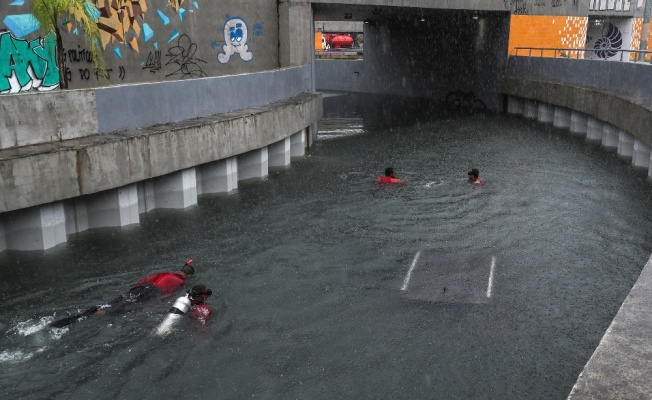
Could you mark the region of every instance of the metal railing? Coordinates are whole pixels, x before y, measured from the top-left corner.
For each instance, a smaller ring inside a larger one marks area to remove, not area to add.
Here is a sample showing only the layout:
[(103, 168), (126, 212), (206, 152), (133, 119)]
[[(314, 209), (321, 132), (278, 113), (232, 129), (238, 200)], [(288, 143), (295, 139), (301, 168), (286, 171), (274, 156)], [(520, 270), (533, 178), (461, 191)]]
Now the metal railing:
[[(622, 49), (597, 49), (575, 48), (551, 48), (529, 47), (515, 47), (515, 56), (541, 57), (585, 59), (611, 61), (616, 60), (622, 62), (649, 62), (652, 55), (652, 51), (646, 50)], [(617, 60), (613, 58), (619, 53)], [(528, 53), (526, 54), (518, 54), (520, 53)]]

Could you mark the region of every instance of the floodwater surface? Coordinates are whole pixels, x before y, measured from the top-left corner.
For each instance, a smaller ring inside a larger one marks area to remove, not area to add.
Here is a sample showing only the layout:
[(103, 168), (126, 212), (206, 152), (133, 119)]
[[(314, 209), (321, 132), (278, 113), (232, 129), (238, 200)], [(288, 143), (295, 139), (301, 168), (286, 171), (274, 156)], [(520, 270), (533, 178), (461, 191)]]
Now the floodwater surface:
[[(613, 152), (551, 126), (505, 115), (452, 113), (398, 99), (342, 95), (325, 98), (325, 116), (317, 139), (305, 158), (294, 159), (290, 168), (272, 170), (266, 179), (243, 182), (234, 194), (201, 197), (197, 206), (184, 210), (158, 210), (142, 215), (138, 226), (94, 230), (71, 236), (67, 243), (45, 252), (0, 253), (0, 397), (27, 399), (99, 399), (185, 398), (253, 399), (565, 399), (651, 253), (652, 190), (644, 171), (637, 171)], [(204, 328), (188, 320), (164, 339), (153, 334), (176, 296), (143, 304), (130, 312), (115, 316), (94, 316), (62, 329), (49, 329), (46, 323), (95, 304), (104, 304), (141, 277), (161, 270), (177, 270), (191, 257), (198, 272), (187, 284), (205, 283), (215, 292), (210, 300), (219, 316)], [(374, 182), (391, 165), (405, 185), (381, 186)], [(467, 170), (478, 167), (484, 186), (467, 183)]]

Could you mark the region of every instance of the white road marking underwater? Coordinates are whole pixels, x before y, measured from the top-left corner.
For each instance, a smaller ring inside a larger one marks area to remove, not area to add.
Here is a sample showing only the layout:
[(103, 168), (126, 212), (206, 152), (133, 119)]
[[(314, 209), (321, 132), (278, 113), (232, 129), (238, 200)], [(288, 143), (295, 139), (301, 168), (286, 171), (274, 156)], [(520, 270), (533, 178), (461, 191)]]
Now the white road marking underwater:
[(407, 289), (411, 275), (421, 254), (421, 250), (417, 252), (414, 258), (410, 268), (404, 280), (404, 282), (401, 288), (402, 291), (405, 291)]
[(493, 286), (494, 274), (496, 263), (496, 257), (492, 255), (490, 271), (487, 290), (487, 298), (491, 298), (492, 294)]

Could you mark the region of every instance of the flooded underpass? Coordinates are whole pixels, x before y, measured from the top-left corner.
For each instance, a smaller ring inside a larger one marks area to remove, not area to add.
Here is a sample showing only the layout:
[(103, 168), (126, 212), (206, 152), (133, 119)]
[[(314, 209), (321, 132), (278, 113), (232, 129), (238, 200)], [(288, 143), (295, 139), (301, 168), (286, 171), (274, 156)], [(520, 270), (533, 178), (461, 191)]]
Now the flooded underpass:
[[(137, 399), (142, 398), (385, 399), (565, 399), (651, 253), (652, 190), (645, 172), (636, 170), (613, 152), (561, 130), (532, 121), (502, 115), (448, 111), (404, 99), (370, 96), (328, 95), (317, 141), (305, 158), (293, 160), (290, 169), (272, 170), (266, 180), (242, 182), (235, 194), (201, 197), (198, 206), (185, 210), (157, 210), (141, 215), (141, 225), (120, 229), (99, 229), (72, 236), (67, 243), (45, 252), (0, 254), (0, 394), (2, 398), (41, 399)], [(186, 284), (206, 283), (215, 293), (210, 300), (218, 315), (206, 328), (187, 320), (164, 339), (153, 334), (176, 296), (147, 302), (125, 314), (90, 317), (60, 330), (47, 327), (48, 322), (92, 305), (104, 304), (142, 277), (160, 271), (178, 269), (191, 257), (197, 272)], [(374, 181), (390, 165), (406, 184), (383, 186)], [(484, 186), (468, 184), (467, 170), (478, 167)]]

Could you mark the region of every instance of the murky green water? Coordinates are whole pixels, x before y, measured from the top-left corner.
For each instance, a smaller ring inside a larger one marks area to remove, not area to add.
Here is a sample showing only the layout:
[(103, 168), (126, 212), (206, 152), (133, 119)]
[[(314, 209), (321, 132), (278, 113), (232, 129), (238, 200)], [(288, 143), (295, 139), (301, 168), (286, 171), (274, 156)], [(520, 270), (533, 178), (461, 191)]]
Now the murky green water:
[[(237, 194), (201, 198), (198, 206), (184, 211), (156, 211), (142, 215), (139, 227), (94, 230), (71, 237), (68, 243), (44, 253), (3, 253), (0, 258), (0, 397), (28, 399), (252, 398), (275, 399), (418, 399), (565, 399), (651, 253), (652, 190), (644, 172), (636, 171), (613, 153), (552, 127), (501, 115), (451, 115), (395, 99), (347, 96), (326, 98), (322, 132), (307, 157), (293, 161), (290, 169), (272, 171), (267, 180), (241, 183)], [(140, 277), (161, 270), (176, 269), (193, 257), (198, 273), (188, 285), (206, 282), (213, 290), (218, 319), (207, 328), (185, 323), (164, 340), (151, 334), (169, 308), (171, 300), (153, 301), (130, 313), (113, 317), (94, 317), (56, 332), (43, 325), (78, 308), (107, 302)], [(381, 188), (373, 181), (390, 164), (408, 184)], [(480, 188), (466, 183), (466, 171), (476, 166), (487, 183)], [(487, 287), (490, 259), (495, 263), (491, 293), (478, 302), (478, 287)], [(418, 252), (409, 289), (400, 290)], [(478, 274), (465, 274), (465, 263), (478, 263)]]

